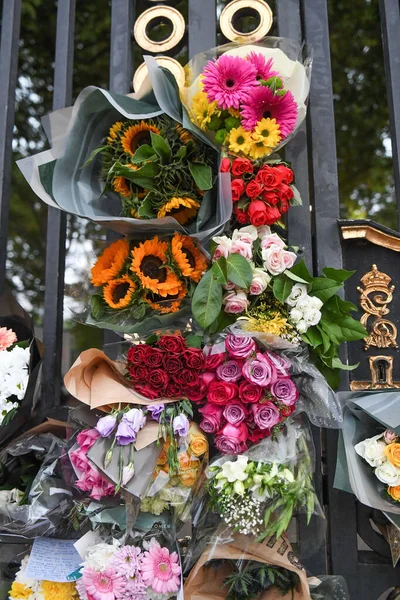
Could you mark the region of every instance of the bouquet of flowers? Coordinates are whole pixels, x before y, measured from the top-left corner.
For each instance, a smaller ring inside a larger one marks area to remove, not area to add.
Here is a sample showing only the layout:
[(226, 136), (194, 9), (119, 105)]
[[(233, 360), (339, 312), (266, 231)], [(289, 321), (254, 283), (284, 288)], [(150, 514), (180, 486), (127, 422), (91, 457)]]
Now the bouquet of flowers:
[[(114, 242), (105, 249), (92, 268), (92, 284), (98, 288), (98, 293), (91, 296), (91, 313), (86, 323), (102, 327), (132, 332), (142, 329), (147, 332), (151, 329), (151, 325), (167, 324), (167, 315), (174, 315), (172, 322), (181, 315), (186, 325), (184, 313), (174, 314), (185, 307), (203, 273), (207, 267), (207, 259), (193, 238), (176, 233), (169, 241), (156, 236), (141, 242), (137, 240), (129, 242), (126, 238)], [(152, 321), (147, 320), (152, 316), (157, 317)], [(186, 321), (191, 317), (188, 312)]]
[(181, 566), (178, 554), (159, 542), (154, 536), (147, 540), (143, 540), (140, 545), (123, 545), (115, 539), (110, 544), (100, 543), (89, 548), (86, 553), (81, 572), (81, 576), (76, 583), (76, 587), (80, 600), (86, 600), (91, 597), (100, 600), (133, 599), (143, 600), (154, 598), (165, 600), (175, 598), (181, 587)]
[(296, 263), (298, 254), (288, 247), (280, 236), (271, 232), (268, 226), (256, 227), (251, 225), (233, 231), (232, 236), (219, 236), (212, 239), (212, 266), (201, 279), (192, 298), (192, 313), (199, 326), (212, 333), (221, 330), (238, 319), (242, 328), (249, 331), (262, 333), (271, 343), (278, 338), (288, 343), (285, 347), (296, 346), (302, 343), (308, 345), (311, 359), (334, 388), (338, 386), (338, 369), (351, 367), (342, 364), (338, 356), (340, 343), (364, 338), (367, 334), (362, 324), (351, 317), (351, 312), (357, 309), (354, 305), (341, 299), (336, 293), (343, 288), (343, 282), (351, 276), (353, 272), (325, 267), (322, 276), (312, 277), (302, 259)]
[(283, 214), (287, 212), (290, 206), (301, 205), (301, 199), (297, 188), (293, 185), (294, 173), (288, 164), (278, 159), (260, 165), (242, 157), (236, 157), (235, 159), (223, 158), (221, 162), (221, 171), (231, 173), (232, 179), (231, 183), (233, 206), (233, 213), (237, 221), (241, 224), (251, 224), (255, 226), (272, 225), (278, 221)]
[[(293, 413), (300, 393), (290, 375), (291, 361), (271, 351), (261, 351), (253, 337), (227, 334), (224, 343), (207, 348), (205, 371), (202, 375), (202, 385), (196, 392), (196, 402), (207, 402), (198, 409), (203, 418), (200, 425), (203, 430), (214, 435), (214, 443), (218, 450), (225, 454), (238, 454), (246, 450), (248, 441), (256, 442), (270, 435), (277, 435), (283, 426), (285, 419)], [(189, 398), (194, 399), (193, 393)]]
[(14, 331), (0, 326), (0, 376), (1, 380), (0, 387), (0, 427), (8, 424), (15, 415), (25, 395), (29, 379), (29, 368), (31, 357), (30, 348), (24, 343), (18, 342), (17, 337)]
[(14, 581), (9, 592), (9, 600), (42, 600), (78, 600), (78, 593), (74, 582), (60, 583), (50, 581), (27, 578), (26, 571), (29, 559), (29, 555), (23, 558), (20, 568), (17, 573)]

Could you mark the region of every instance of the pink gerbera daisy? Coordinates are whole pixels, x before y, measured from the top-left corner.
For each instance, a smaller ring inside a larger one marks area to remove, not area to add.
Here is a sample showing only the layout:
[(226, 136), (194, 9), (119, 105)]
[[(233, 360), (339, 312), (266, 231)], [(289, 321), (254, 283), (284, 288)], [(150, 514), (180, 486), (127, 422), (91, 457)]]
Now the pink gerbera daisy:
[(98, 572), (89, 567), (85, 567), (83, 571), (82, 580), (89, 598), (93, 598), (93, 600), (113, 600), (124, 592), (125, 585), (124, 579), (115, 572), (111, 567), (107, 567), (105, 570)]
[(298, 112), (298, 108), (292, 93), (288, 91), (283, 95), (274, 94), (268, 86), (260, 86), (245, 98), (242, 103), (241, 113), (243, 118), (242, 123), (243, 128), (250, 131), (264, 118), (276, 119), (276, 121), (280, 127), (280, 132), (283, 138), (287, 137), (294, 129), (296, 125)]
[(243, 99), (254, 87), (260, 85), (256, 78), (256, 68), (250, 63), (240, 57), (227, 55), (222, 55), (218, 60), (209, 61), (204, 69), (202, 82), (204, 91), (207, 95), (209, 102), (217, 101), (218, 106), (223, 109), (232, 108), (238, 109), (240, 103)]
[(272, 77), (280, 75), (279, 73), (272, 70), (273, 59), (266, 60), (265, 56), (260, 53), (252, 52), (248, 53), (247, 59), (256, 69), (256, 79), (258, 80), (262, 79), (267, 80)]
[(0, 327), (0, 351), (2, 351), (6, 350), (15, 343), (17, 342), (17, 337), (14, 331), (5, 327)]
[(161, 547), (159, 543), (154, 540), (150, 546), (149, 550), (144, 552), (144, 556), (142, 560), (142, 575), (143, 581), (157, 593), (163, 594), (166, 593), (174, 593), (178, 591), (180, 587), (180, 578), (181, 570), (178, 556), (176, 552), (170, 553), (167, 547)]

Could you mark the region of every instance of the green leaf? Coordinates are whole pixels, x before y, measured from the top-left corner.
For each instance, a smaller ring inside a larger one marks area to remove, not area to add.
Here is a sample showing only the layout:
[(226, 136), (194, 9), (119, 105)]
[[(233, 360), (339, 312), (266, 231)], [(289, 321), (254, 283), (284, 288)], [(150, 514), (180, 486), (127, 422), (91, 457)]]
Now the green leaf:
[(214, 276), (218, 283), (223, 284), (228, 284), (227, 269), (227, 261), (225, 257), (221, 256), (218, 260), (213, 263), (212, 267), (212, 271)]
[(144, 303), (142, 303), (135, 307), (132, 311), (131, 315), (134, 319), (138, 320), (142, 319), (145, 315), (146, 311), (146, 307)]
[(90, 298), (91, 310), (91, 311), (93, 318), (97, 320), (101, 318), (104, 314), (104, 305), (102, 296), (99, 294), (95, 294)]
[(107, 145), (103, 146), (101, 146), (94, 149), (91, 153), (89, 157), (86, 162), (85, 162), (81, 168), (83, 168), (90, 164), (97, 154), (104, 152), (105, 150), (109, 150), (111, 148)]
[(297, 283), (308, 284), (307, 280), (304, 279), (299, 276), (291, 271), (291, 270), (286, 269), (283, 274), (287, 276), (290, 280), (291, 279)]
[(326, 277), (331, 279), (339, 283), (342, 283), (351, 277), (355, 272), (356, 271), (350, 271), (342, 269), (335, 269), (330, 267), (326, 267), (323, 269), (323, 273), (327, 276)]
[(296, 186), (292, 185), (290, 185), (291, 188), (294, 194), (295, 195), (291, 198), (290, 203), (291, 206), (302, 206), (302, 199), (299, 191)]
[(273, 293), (276, 299), (282, 303), (286, 300), (290, 293), (294, 284), (295, 283), (283, 274), (276, 276), (273, 280), (273, 288), (272, 286)]
[(150, 145), (146, 144), (140, 146), (135, 152), (134, 156), (131, 158), (131, 162), (134, 164), (149, 160), (156, 157), (155, 151), (154, 150)]
[(357, 306), (350, 302), (343, 300), (338, 296), (334, 295), (324, 304), (324, 308), (340, 315), (345, 314), (358, 310)]
[(147, 345), (151, 345), (155, 344), (158, 340), (158, 336), (156, 334), (152, 334), (152, 335), (148, 337), (145, 341), (145, 342)]
[(335, 294), (342, 288), (343, 285), (332, 279), (324, 277), (317, 277), (313, 279), (311, 288), (310, 295), (317, 297), (324, 303), (331, 297)]
[(180, 147), (178, 151), (177, 151), (175, 156), (179, 159), (183, 159), (186, 155), (187, 153), (187, 149), (184, 145)]
[(236, 320), (238, 316), (221, 311), (217, 317), (209, 327), (209, 333), (212, 334), (217, 333), (223, 331), (227, 327), (233, 324)]
[(317, 325), (317, 328), (321, 335), (323, 344), (323, 352), (324, 354), (329, 352), (332, 343), (331, 340), (324, 330)]
[(301, 336), (303, 340), (314, 348), (316, 348), (321, 345), (323, 344), (323, 339), (320, 331), (315, 327), (309, 327), (309, 328), (306, 333)]
[(359, 365), (361, 363), (359, 363), (352, 365), (344, 364), (338, 357), (334, 357), (332, 360), (332, 368), (337, 369), (339, 369), (349, 371), (356, 369)]
[(194, 335), (190, 335), (185, 338), (187, 346), (197, 348), (201, 348), (202, 346), (202, 342), (203, 338), (202, 336)]
[(302, 259), (298, 262), (290, 269), (291, 273), (296, 275), (301, 278), (308, 283), (312, 283), (313, 279), (312, 275), (309, 272), (305, 262), (304, 259)]
[(227, 262), (227, 274), (228, 280), (241, 288), (247, 289), (251, 285), (252, 279), (252, 270), (251, 265), (244, 257), (237, 253), (233, 253), (228, 256)]
[(151, 194), (147, 194), (138, 210), (138, 216), (141, 217), (148, 218), (152, 218), (156, 216), (156, 213), (153, 206)]
[(151, 144), (153, 148), (157, 154), (160, 158), (161, 164), (165, 165), (169, 163), (171, 159), (171, 150), (169, 145), (167, 141), (161, 136), (153, 132), (150, 132), (151, 138)]
[(193, 296), (192, 303), (192, 309), (193, 315), (197, 323), (205, 330), (217, 317), (222, 307), (222, 287), (216, 280), (213, 275), (212, 270), (208, 270), (200, 281)]
[(339, 324), (340, 328), (342, 332), (342, 341), (354, 341), (363, 339), (368, 336), (368, 333), (364, 326), (357, 320), (353, 318), (349, 315), (348, 315), (341, 318)]
[(110, 171), (110, 174), (120, 175), (146, 189), (155, 189), (156, 187), (154, 179), (160, 172), (160, 166), (154, 162), (149, 162), (145, 164), (140, 168), (135, 171), (117, 162), (115, 163)]
[(212, 188), (212, 171), (211, 167), (202, 163), (195, 163), (188, 161), (189, 170), (197, 186), (201, 190), (208, 190)]

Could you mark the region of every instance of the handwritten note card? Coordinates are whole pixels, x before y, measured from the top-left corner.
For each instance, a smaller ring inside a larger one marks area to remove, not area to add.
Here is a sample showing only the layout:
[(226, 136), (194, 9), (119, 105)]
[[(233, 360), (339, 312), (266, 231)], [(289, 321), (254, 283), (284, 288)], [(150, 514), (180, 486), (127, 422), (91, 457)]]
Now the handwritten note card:
[(26, 571), (26, 577), (33, 579), (53, 581), (54, 582), (66, 582), (70, 581), (69, 576), (78, 570), (82, 560), (78, 552), (74, 546), (75, 540), (60, 540), (48, 538), (35, 538)]

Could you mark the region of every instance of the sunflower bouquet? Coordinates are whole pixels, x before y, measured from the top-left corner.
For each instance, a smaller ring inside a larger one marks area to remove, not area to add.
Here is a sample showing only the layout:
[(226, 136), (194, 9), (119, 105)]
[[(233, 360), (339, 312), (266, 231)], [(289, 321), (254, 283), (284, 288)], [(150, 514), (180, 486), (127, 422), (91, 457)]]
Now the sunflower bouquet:
[[(124, 332), (140, 332), (145, 318), (151, 316), (163, 317), (173, 314), (173, 323), (187, 309), (190, 318), (190, 304), (189, 300), (208, 265), (207, 259), (193, 238), (176, 233), (169, 240), (158, 236), (142, 241), (123, 239), (117, 240), (105, 249), (94, 265), (91, 272), (91, 283), (98, 288), (98, 292), (91, 296), (91, 316), (87, 323), (116, 330), (121, 327)], [(149, 332), (149, 323), (145, 320), (144, 331)]]
[(110, 128), (104, 144), (94, 150), (89, 161), (98, 154), (103, 155), (100, 176), (109, 190), (118, 193), (122, 202), (122, 214), (127, 217), (143, 219), (159, 219), (165, 217), (172, 217), (182, 225), (189, 225), (196, 218), (205, 192), (212, 188), (215, 173), (212, 168), (216, 163), (217, 153), (213, 152), (202, 142), (165, 114), (148, 120), (121, 120), (114, 123)]

